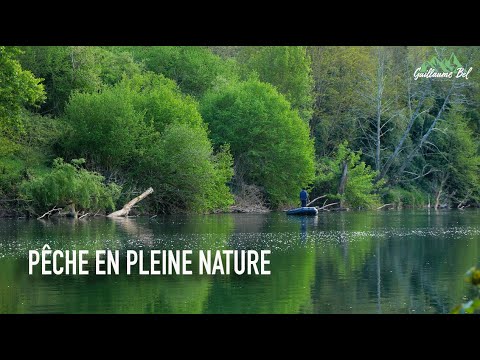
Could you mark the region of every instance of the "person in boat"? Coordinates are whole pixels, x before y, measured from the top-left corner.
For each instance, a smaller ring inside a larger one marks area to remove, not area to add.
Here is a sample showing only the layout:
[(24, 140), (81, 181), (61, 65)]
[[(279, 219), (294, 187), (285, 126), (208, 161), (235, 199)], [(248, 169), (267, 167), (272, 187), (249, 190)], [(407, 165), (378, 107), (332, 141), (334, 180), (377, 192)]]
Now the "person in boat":
[(302, 189), (300, 193), (301, 207), (306, 207), (307, 205), (307, 201), (309, 196), (307, 191), (303, 188)]

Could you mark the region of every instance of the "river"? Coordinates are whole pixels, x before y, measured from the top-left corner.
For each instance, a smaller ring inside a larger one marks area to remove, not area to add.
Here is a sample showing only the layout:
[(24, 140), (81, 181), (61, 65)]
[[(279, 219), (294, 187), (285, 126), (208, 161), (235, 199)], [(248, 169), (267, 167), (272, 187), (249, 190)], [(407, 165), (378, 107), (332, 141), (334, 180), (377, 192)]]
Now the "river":
[[(289, 217), (282, 213), (258, 214), (228, 214), (147, 218), (132, 218), (118, 221), (104, 218), (48, 221), (0, 219), (0, 313), (413, 313), (446, 313), (472, 295), (472, 290), (463, 280), (463, 274), (480, 260), (480, 210), (450, 211), (405, 210), (397, 211), (319, 213), (318, 217)], [(101, 276), (96, 275), (76, 276), (71, 275), (43, 276), (38, 272), (28, 276), (28, 249), (39, 249), (48, 242), (52, 249), (74, 250), (119, 249), (122, 255), (126, 249), (204, 249), (270, 249), (270, 275), (195, 275), (142, 276), (137, 274)]]

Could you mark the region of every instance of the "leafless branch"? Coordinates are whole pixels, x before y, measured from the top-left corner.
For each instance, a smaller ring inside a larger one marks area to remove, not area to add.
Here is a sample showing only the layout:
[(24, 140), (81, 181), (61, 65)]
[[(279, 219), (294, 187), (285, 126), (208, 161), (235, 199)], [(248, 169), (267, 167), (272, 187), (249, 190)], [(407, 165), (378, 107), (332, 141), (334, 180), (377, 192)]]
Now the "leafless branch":
[(56, 205), (55, 207), (45, 213), (39, 217), (37, 217), (37, 220), (43, 219), (45, 216), (49, 216), (48, 217), (55, 212), (61, 211), (63, 209), (61, 208), (56, 208)]

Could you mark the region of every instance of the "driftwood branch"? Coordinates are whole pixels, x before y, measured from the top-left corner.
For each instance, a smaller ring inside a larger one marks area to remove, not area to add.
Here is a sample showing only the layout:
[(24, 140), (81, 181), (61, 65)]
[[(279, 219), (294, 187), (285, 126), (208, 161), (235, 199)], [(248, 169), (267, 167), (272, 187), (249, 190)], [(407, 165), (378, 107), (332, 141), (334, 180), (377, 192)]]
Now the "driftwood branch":
[(307, 207), (314, 203), (314, 202), (318, 200), (326, 197), (328, 195), (323, 195), (318, 197), (306, 204)]
[(115, 217), (119, 217), (128, 216), (129, 213), (132, 207), (139, 202), (149, 195), (155, 191), (151, 187), (148, 189), (140, 195), (133, 199), (123, 206), (123, 208), (108, 215), (106, 216), (110, 218)]
[(393, 205), (390, 203), (387, 204), (385, 204), (377, 208), (377, 210), (379, 210), (387, 206)]
[(55, 207), (53, 208), (42, 215), (38, 217), (37, 216), (37, 220), (39, 220), (45, 217), (45, 216), (49, 216), (53, 213), (59, 211), (63, 210), (61, 209), (63, 208), (57, 208)]
[(89, 215), (88, 211), (87, 213), (86, 213), (79, 217), (79, 219), (81, 219)]
[(324, 209), (333, 205), (336, 205), (340, 203), (338, 202), (334, 202), (336, 203), (330, 203), (332, 204), (325, 205), (317, 209), (318, 210), (324, 210)]

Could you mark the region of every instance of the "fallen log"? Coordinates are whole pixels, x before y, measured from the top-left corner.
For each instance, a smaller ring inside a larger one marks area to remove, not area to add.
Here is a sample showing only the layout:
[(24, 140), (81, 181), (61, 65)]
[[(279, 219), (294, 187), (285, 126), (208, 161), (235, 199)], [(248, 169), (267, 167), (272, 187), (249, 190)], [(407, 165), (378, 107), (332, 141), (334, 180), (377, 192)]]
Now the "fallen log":
[(321, 206), (323, 207), (318, 207), (317, 210), (324, 210), (328, 207), (339, 204), (339, 202), (335, 202), (327, 205)]
[(377, 210), (379, 210), (385, 207), (393, 205), (392, 203), (387, 203), (389, 204), (385, 204), (377, 208)]
[(119, 217), (128, 216), (129, 213), (132, 207), (139, 202), (149, 195), (155, 191), (151, 187), (148, 189), (140, 195), (133, 199), (123, 206), (123, 208), (108, 215), (106, 216), (110, 218), (115, 217)]
[(48, 217), (53, 213), (57, 211), (61, 211), (63, 209), (61, 208), (57, 208), (55, 207), (45, 213), (41, 216), (37, 217), (37, 220), (39, 220), (45, 217), (45, 216), (49, 216)]
[(328, 195), (323, 195), (318, 197), (306, 204), (307, 207), (314, 203), (314, 202), (318, 200), (326, 197)]

